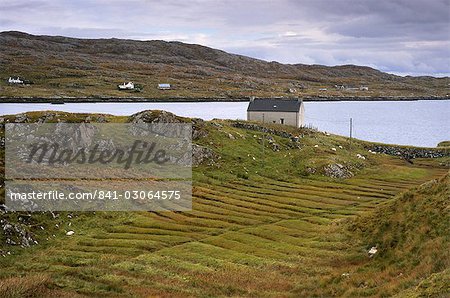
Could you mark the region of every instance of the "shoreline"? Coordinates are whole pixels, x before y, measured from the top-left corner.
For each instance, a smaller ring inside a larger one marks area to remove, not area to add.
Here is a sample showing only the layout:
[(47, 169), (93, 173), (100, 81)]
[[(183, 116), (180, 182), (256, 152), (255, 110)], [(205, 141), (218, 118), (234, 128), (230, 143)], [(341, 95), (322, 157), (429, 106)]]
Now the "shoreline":
[[(200, 102), (249, 102), (250, 98), (198, 98), (156, 98), (134, 97), (22, 97), (14, 98), (8, 97), (6, 98), (0, 98), (0, 103), (51, 103), (55, 104), (72, 103), (135, 103), (144, 102), (167, 103)], [(369, 102), (374, 101), (408, 101), (431, 100), (450, 100), (450, 97), (434, 96), (421, 96), (417, 97), (389, 96), (365, 97), (356, 96), (352, 97), (314, 96), (299, 98), (306, 102), (328, 102), (351, 101), (365, 101)]]

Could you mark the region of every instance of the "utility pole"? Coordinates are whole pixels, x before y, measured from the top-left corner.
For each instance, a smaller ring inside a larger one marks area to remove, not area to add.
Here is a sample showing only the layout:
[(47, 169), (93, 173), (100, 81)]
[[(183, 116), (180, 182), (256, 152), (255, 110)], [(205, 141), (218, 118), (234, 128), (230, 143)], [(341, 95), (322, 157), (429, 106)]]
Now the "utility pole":
[(352, 118), (350, 118), (350, 127), (349, 131), (350, 135), (349, 134), (350, 140), (350, 149), (352, 145), (352, 125), (353, 127), (352, 122)]
[[(264, 169), (265, 154), (264, 150), (265, 144), (265, 136), (264, 127), (263, 125), (263, 129), (262, 146), (262, 166)], [(265, 123), (264, 118), (264, 113), (262, 114), (263, 120), (263, 124)]]

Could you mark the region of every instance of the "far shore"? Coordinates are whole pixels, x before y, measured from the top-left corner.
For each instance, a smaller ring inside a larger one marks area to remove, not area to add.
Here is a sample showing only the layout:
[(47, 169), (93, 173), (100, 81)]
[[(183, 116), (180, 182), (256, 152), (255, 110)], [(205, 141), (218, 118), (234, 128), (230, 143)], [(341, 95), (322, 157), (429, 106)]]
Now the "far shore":
[[(4, 98), (0, 97), (0, 103), (83, 103), (101, 103), (146, 102), (156, 102), (160, 103), (165, 102), (169, 103), (172, 102), (247, 102), (251, 99), (247, 97), (237, 98), (208, 98), (204, 97), (196, 98), (156, 98), (134, 97), (19, 97), (15, 98), (7, 97)], [(363, 97), (357, 96), (351, 97), (315, 96), (299, 97), (306, 102), (321, 102), (344, 101), (406, 101), (429, 100), (449, 100), (450, 97), (446, 96), (419, 96), (413, 97), (391, 96)], [(285, 97), (285, 99), (295, 99), (291, 97)]]

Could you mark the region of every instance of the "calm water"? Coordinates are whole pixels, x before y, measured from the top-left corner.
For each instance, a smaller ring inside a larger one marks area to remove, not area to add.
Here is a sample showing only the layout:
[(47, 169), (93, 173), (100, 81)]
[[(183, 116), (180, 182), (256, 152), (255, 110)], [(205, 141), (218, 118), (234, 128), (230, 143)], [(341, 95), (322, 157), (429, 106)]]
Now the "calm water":
[[(349, 119), (353, 117), (353, 133), (354, 137), (365, 140), (387, 143), (434, 147), (441, 141), (450, 139), (450, 101), (445, 101), (363, 102), (309, 102), (305, 103), (306, 124), (310, 124), (322, 130), (336, 134), (349, 135)], [(129, 115), (143, 110), (156, 109), (169, 111), (181, 116), (194, 117), (209, 120), (214, 118), (227, 119), (246, 119), (247, 102), (208, 102), (206, 103), (67, 103), (63, 105), (39, 104), (0, 104), (0, 115), (20, 113), (30, 111), (55, 110), (70, 112), (103, 113), (118, 115)]]

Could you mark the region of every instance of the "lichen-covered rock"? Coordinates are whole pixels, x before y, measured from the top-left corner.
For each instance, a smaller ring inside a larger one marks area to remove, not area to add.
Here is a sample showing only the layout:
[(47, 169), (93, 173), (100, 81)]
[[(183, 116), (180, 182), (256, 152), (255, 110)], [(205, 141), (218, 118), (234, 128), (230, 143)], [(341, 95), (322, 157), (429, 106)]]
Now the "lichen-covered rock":
[(176, 115), (172, 113), (166, 111), (156, 110), (147, 110), (131, 115), (128, 122), (135, 123), (181, 123), (192, 124), (192, 139), (195, 140), (202, 138), (208, 135), (207, 131), (204, 127), (204, 121), (200, 119), (194, 119), (184, 118)]
[(4, 235), (5, 243), (3, 244), (10, 245), (18, 245), (24, 247), (28, 247), (32, 245), (37, 243), (33, 236), (24, 226), (19, 223), (12, 223), (5, 219), (0, 219), (0, 227), (1, 231)]
[(172, 113), (166, 111), (156, 110), (147, 110), (131, 115), (129, 118), (129, 122), (134, 123), (184, 123), (188, 122), (186, 118), (179, 117)]
[(57, 114), (55, 113), (50, 112), (46, 112), (36, 120), (36, 123), (45, 123), (50, 121), (54, 119)]
[(90, 123), (88, 122), (103, 123), (109, 122), (108, 121), (104, 115), (90, 115), (86, 117), (84, 121)]
[(30, 119), (29, 118), (26, 114), (20, 114), (16, 115), (16, 116), (14, 120), (14, 123), (25, 123), (29, 122)]
[(192, 164), (193, 166), (197, 166), (201, 164), (206, 164), (211, 165), (215, 163), (219, 157), (217, 155), (214, 151), (209, 148), (202, 146), (194, 144), (192, 146)]
[(334, 164), (330, 164), (324, 167), (324, 174), (329, 177), (341, 179), (345, 179), (353, 177), (354, 175), (348, 168), (348, 167), (338, 163)]

